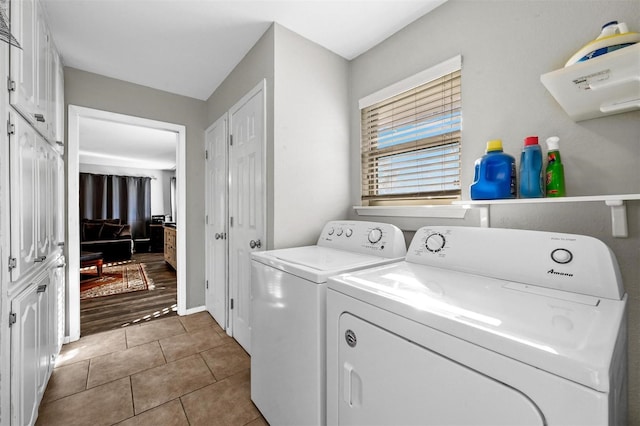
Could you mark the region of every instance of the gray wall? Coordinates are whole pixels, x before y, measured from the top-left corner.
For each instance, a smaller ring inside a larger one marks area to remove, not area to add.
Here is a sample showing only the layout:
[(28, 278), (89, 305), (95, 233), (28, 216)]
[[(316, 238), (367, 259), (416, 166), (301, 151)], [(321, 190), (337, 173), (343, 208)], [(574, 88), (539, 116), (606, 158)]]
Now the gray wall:
[(186, 221), (187, 236), (186, 259), (186, 308), (190, 309), (204, 304), (204, 175), (204, 130), (206, 126), (206, 102), (149, 88), (66, 67), (65, 72), (65, 111), (68, 111), (68, 105), (75, 105), (182, 125), (186, 126), (186, 188), (187, 218), (179, 218)]
[[(524, 137), (538, 134), (542, 140), (552, 134), (560, 137), (568, 194), (573, 196), (633, 193), (640, 193), (640, 111), (576, 123), (572, 122), (540, 82), (540, 75), (561, 67), (572, 54), (598, 34), (601, 25), (611, 20), (625, 21), (632, 30), (640, 31), (640, 1), (468, 1), (450, 0), (443, 5), (354, 60), (351, 65), (351, 176), (352, 204), (359, 204), (359, 113), (357, 103), (360, 98), (458, 54), (462, 54), (463, 136), (462, 175), (463, 198), (469, 199), (469, 186), (473, 177), (473, 162), (484, 153), (485, 144), (488, 139), (502, 138), (506, 151), (518, 158)], [(617, 257), (628, 294), (630, 424), (640, 424), (640, 213), (640, 202), (631, 200), (628, 204), (629, 239), (611, 238), (610, 213), (604, 202), (548, 205), (492, 206), (490, 213), (492, 226), (585, 234), (599, 238), (611, 247)], [(414, 229), (420, 225), (440, 223), (478, 225), (478, 212), (471, 212), (465, 221), (420, 219), (376, 219), (397, 223), (404, 229)]]
[(208, 124), (212, 124), (261, 80), (266, 78), (267, 128), (267, 248), (281, 248), (315, 243), (322, 226), (327, 220), (345, 218), (349, 204), (348, 169), (349, 126), (348, 115), (348, 61), (279, 25), (274, 23), (208, 100)]
[(345, 59), (277, 24), (275, 30), (274, 138), (273, 185), (274, 231), (273, 248), (279, 248), (315, 244), (323, 226), (328, 220), (343, 219), (348, 213), (350, 191), (347, 184), (349, 177), (349, 139), (348, 80), (349, 64)]

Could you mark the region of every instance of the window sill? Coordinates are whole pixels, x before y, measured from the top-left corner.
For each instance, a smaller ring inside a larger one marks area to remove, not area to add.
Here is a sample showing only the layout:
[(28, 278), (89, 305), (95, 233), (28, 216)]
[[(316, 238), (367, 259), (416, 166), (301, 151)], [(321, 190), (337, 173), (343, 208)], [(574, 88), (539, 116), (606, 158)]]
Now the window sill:
[(356, 213), (360, 216), (398, 217), (442, 218), (459, 219), (463, 219), (470, 207), (466, 206), (456, 205), (432, 205), (430, 206), (352, 206)]

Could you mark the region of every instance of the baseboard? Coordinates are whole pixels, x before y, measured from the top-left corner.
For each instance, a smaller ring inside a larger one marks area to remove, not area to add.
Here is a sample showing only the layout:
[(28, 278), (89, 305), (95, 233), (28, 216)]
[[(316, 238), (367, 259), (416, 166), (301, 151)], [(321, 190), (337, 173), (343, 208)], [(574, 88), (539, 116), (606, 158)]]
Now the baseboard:
[(185, 311), (184, 315), (189, 315), (201, 312), (206, 311), (206, 306), (204, 305), (202, 305), (200, 306), (188, 309)]

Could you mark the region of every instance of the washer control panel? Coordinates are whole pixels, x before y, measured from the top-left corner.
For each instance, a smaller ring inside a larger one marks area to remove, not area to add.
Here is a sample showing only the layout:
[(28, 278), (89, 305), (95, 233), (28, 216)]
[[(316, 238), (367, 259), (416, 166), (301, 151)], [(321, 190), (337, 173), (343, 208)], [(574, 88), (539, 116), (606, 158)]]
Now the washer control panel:
[(619, 300), (624, 295), (624, 291), (615, 257), (609, 248), (599, 240), (587, 236), (536, 231), (491, 228), (430, 226), (421, 228), (416, 233), (408, 249), (406, 260), (410, 262), (443, 268), (516, 282), (595, 296), (605, 297)]
[(400, 229), (393, 225), (384, 223), (357, 221), (333, 221), (326, 224), (318, 240), (318, 245), (362, 253), (372, 254), (389, 258), (397, 258), (406, 256), (406, 246), (404, 235)]

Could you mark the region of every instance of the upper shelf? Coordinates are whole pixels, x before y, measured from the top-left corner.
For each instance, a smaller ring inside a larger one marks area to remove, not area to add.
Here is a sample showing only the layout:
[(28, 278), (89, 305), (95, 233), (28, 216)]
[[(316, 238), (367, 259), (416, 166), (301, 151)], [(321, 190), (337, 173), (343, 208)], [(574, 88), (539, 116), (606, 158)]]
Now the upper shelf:
[(543, 84), (567, 113), (576, 122), (640, 109), (640, 43), (638, 43), (595, 58), (544, 74), (540, 78)]
[(485, 200), (470, 200), (454, 201), (453, 204), (470, 208), (475, 207), (480, 209), (480, 218), (481, 226), (489, 226), (489, 215), (488, 206), (493, 205), (507, 204), (558, 203), (604, 202), (610, 208), (611, 214), (612, 236), (625, 239), (628, 235), (627, 219), (625, 201), (640, 200), (640, 194), (620, 194), (618, 195), (580, 196), (573, 197), (541, 198), (511, 199)]

